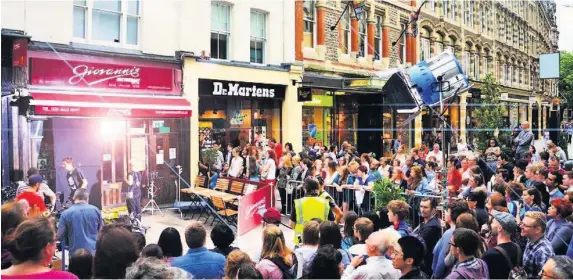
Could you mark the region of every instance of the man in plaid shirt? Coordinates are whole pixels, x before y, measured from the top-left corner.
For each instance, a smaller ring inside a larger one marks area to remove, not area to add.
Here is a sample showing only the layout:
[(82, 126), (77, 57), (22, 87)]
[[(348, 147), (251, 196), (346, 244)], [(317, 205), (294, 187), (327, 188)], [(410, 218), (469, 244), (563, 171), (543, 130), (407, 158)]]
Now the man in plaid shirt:
[(536, 211), (527, 211), (521, 225), (521, 235), (527, 238), (528, 242), (523, 257), (523, 265), (529, 279), (539, 278), (539, 273), (549, 258), (553, 257), (555, 254), (550, 242), (545, 237), (545, 233), (547, 221), (544, 213)]

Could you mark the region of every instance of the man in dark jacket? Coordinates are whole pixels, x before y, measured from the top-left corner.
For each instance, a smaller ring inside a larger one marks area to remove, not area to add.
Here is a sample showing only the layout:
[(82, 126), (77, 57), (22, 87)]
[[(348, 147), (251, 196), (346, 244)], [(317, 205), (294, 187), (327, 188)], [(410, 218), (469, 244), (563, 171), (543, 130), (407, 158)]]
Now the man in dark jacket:
[(424, 262), (420, 267), (423, 272), (427, 275), (432, 275), (432, 271), (433, 249), (441, 237), (442, 235), (441, 225), (439, 219), (435, 216), (436, 212), (437, 203), (435, 199), (429, 198), (427, 197), (422, 199), (420, 203), (420, 209), (421, 215), (424, 220), (418, 227), (414, 229), (414, 233), (418, 234), (425, 242), (426, 252), (424, 256)]
[(450, 252), (456, 259), (456, 264), (446, 279), (489, 279), (489, 273), (487, 265), (483, 260), (474, 257), (480, 243), (480, 237), (474, 230), (463, 228), (456, 228), (450, 241)]
[(427, 275), (420, 269), (420, 265), (422, 264), (425, 248), (424, 244), (417, 238), (412, 236), (404, 236), (398, 240), (398, 244), (393, 247), (392, 261), (393, 267), (401, 271), (401, 275), (400, 279), (428, 279)]

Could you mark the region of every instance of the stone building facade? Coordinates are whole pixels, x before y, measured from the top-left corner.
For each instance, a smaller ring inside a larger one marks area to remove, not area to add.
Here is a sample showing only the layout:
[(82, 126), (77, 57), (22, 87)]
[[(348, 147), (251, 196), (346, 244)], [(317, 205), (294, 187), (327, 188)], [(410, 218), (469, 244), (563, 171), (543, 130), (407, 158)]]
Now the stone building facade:
[[(360, 142), (359, 136), (344, 138), (337, 134), (337, 130), (359, 130), (363, 103), (358, 100), (357, 120), (350, 126), (341, 124), (338, 116), (343, 110), (338, 109), (355, 96), (361, 100), (360, 94), (349, 89), (354, 82), (365, 85), (370, 93), (381, 91), (373, 83), (359, 79), (370, 79), (376, 72), (396, 67), (407, 67), (449, 49), (457, 56), (475, 88), (480, 88), (485, 75), (491, 72), (502, 87), (504, 105), (508, 107), (508, 126), (513, 126), (525, 120), (531, 121), (538, 131), (547, 126), (545, 120), (549, 115), (549, 100), (556, 96), (556, 81), (539, 80), (539, 54), (556, 52), (558, 35), (555, 20), (555, 4), (551, 1), (479, 1), (435, 0), (425, 1), (416, 25), (408, 25), (409, 19), (424, 1), (417, 0), (408, 1), (366, 0), (363, 14), (357, 18), (353, 9), (344, 10), (347, 5), (354, 5), (356, 1), (333, 0), (295, 1), (295, 60), (303, 62), (306, 75), (321, 75), (333, 78), (342, 78), (346, 84), (339, 88), (325, 86), (315, 80), (303, 79), (303, 86), (310, 87), (320, 95), (333, 95), (335, 100), (329, 129), (324, 124), (324, 133), (330, 133), (330, 142), (335, 143), (343, 141)], [(401, 123), (406, 117), (392, 110), (390, 104), (384, 104), (382, 96), (380, 104), (367, 107), (382, 112), (382, 144), (386, 144), (398, 134), (402, 134), (409, 147), (420, 145), (430, 131), (423, 132), (422, 127), (438, 127), (441, 122), (429, 112), (424, 112), (410, 123)], [(464, 93), (449, 106), (446, 113), (452, 133), (446, 136), (450, 141), (458, 141), (460, 137), (467, 138), (466, 127), (471, 125), (471, 100), (468, 93)], [(384, 146), (382, 154), (387, 154), (388, 148)], [(335, 96), (348, 96), (345, 101)], [(405, 35), (398, 40), (403, 29)], [(374, 143), (380, 141), (377, 134)], [(379, 120), (369, 120), (373, 124)]]

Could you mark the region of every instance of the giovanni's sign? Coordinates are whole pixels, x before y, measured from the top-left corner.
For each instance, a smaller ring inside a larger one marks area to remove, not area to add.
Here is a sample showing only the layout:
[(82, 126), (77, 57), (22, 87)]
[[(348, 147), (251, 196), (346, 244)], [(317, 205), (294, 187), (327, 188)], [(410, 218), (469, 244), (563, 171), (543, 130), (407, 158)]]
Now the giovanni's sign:
[(212, 96), (225, 97), (230, 99), (234, 98), (241, 99), (285, 99), (286, 85), (255, 83), (232, 81), (219, 80), (203, 79), (199, 79), (199, 93), (203, 96)]
[(89, 60), (72, 59), (66, 60), (41, 57), (32, 57), (30, 60), (30, 84), (36, 86), (66, 88), (85, 88), (119, 90), (123, 90), (151, 92), (160, 92), (163, 94), (180, 94), (180, 90), (175, 82), (175, 69), (167, 67), (155, 67), (151, 65), (143, 65), (136, 63), (130, 63), (130, 61), (107, 59), (106, 62), (95, 62), (91, 56)]

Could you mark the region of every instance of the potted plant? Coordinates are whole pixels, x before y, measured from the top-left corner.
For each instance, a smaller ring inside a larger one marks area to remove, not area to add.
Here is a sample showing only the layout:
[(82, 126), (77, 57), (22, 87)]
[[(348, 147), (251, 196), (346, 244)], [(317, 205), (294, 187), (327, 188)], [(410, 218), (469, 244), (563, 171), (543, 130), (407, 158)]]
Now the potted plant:
[(375, 198), (375, 209), (378, 210), (384, 207), (386, 207), (389, 202), (393, 200), (399, 200), (406, 201), (405, 197), (400, 193), (402, 193), (401, 189), (395, 186), (388, 178), (385, 177), (380, 180), (375, 181), (373, 187), (373, 191)]

